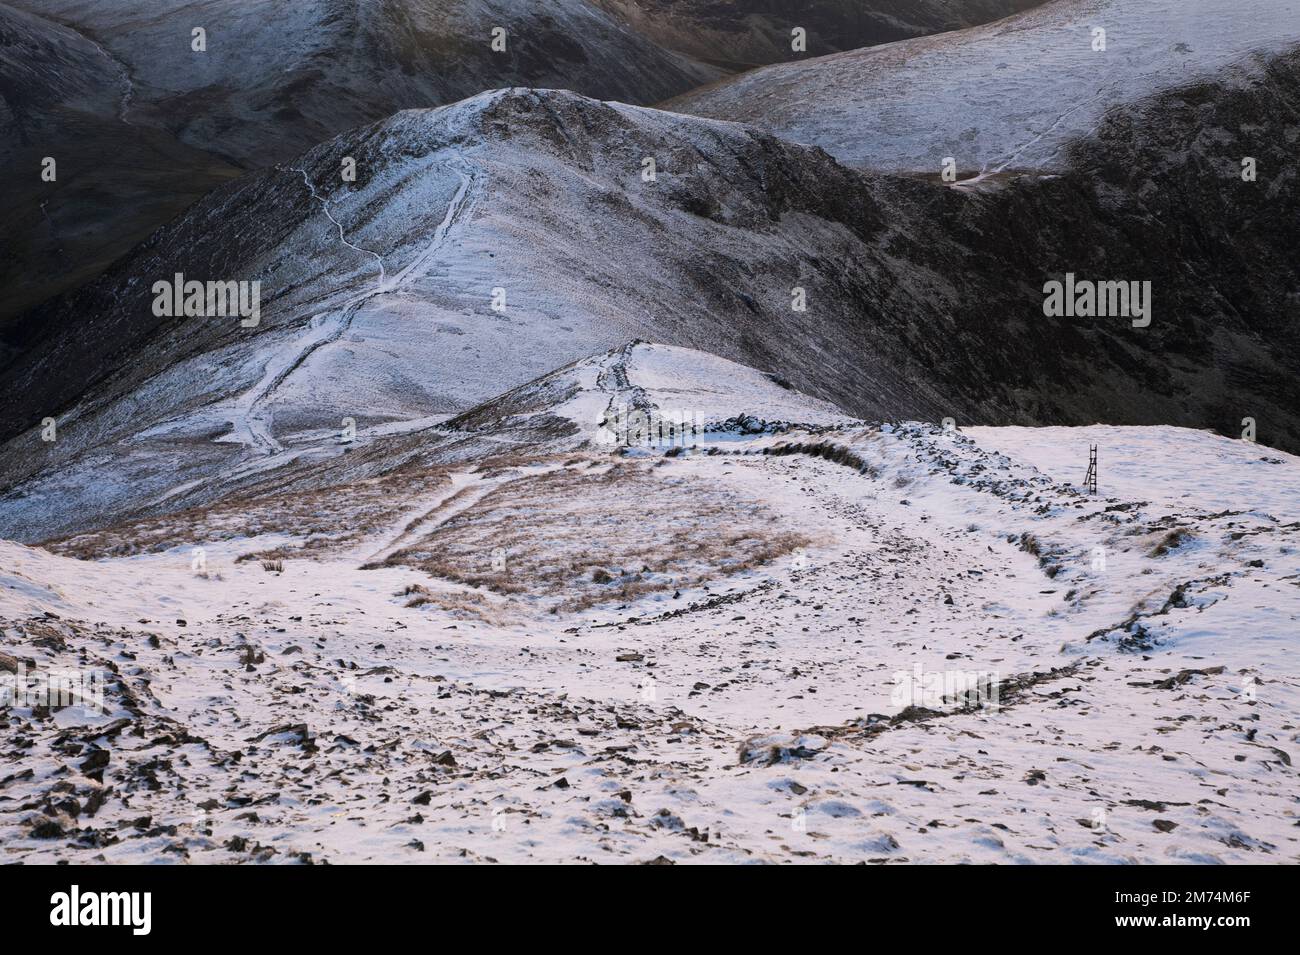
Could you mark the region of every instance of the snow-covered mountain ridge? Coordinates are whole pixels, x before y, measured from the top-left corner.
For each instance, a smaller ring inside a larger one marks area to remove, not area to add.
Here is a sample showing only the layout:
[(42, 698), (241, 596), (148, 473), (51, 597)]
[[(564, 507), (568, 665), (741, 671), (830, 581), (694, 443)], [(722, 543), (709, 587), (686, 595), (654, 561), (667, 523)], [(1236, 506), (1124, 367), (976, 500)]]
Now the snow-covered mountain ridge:
[[(453, 415), (567, 363), (638, 338), (709, 351), (770, 373), (861, 418), (974, 422), (1188, 422), (1236, 434), (1249, 416), (1267, 445), (1295, 447), (1295, 309), (1287, 247), (1300, 216), (1296, 191), (1286, 186), (1286, 109), (1300, 89), (1300, 65), (1293, 56), (1277, 60), (1257, 86), (1212, 85), (1171, 93), (1112, 117), (1093, 142), (1078, 145), (1078, 172), (986, 193), (851, 172), (816, 150), (792, 146), (750, 128), (540, 91), (497, 91), (441, 110), (409, 112), (320, 146), (292, 164), (229, 185), (161, 232), (102, 280), (31, 315), (31, 328), (49, 332), (3, 374), (9, 439), (2, 462), (6, 502), (36, 498), (64, 512), (55, 528), (129, 512), (145, 501), (185, 501), (172, 492), (272, 466), (338, 433), (349, 417), (364, 427)], [(1116, 320), (1044, 317), (1043, 281), (1064, 274), (1150, 278), (1156, 315), (1147, 329)], [(260, 324), (153, 315), (150, 281), (176, 273), (260, 280), (265, 291)], [(1255, 153), (1264, 178), (1244, 184), (1223, 154)], [(6, 509), (5, 533), (33, 540), (27, 505)], [(35, 426), (47, 415), (59, 419), (61, 438), (49, 445)], [(357, 183), (338, 181), (347, 156), (359, 157)], [(180, 465), (178, 476), (148, 466), (160, 454)], [(642, 178), (647, 156), (657, 162), (654, 181)], [(791, 307), (802, 288), (807, 311)]]
[(1300, 44), (1300, 2), (1287, 0), (1056, 0), (1000, 20), (962, 30), (755, 70), (683, 95), (663, 105), (672, 110), (751, 123), (793, 141), (821, 146), (846, 164), (877, 170), (938, 174), (949, 156), (965, 178), (1026, 170), (1059, 172), (1068, 166), (1068, 144), (1097, 130), (1110, 110), (1120, 109), (1167, 90), (1232, 77), (1233, 84), (1250, 83), (1267, 60)]

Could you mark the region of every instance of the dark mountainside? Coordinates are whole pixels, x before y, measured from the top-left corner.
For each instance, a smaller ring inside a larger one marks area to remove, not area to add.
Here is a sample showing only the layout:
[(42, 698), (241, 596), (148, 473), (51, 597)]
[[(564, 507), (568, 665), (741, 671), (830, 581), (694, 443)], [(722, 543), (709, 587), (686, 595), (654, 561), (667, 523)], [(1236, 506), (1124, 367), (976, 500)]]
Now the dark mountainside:
[[(0, 211), (13, 226), (0, 239), (0, 280), (7, 293), (0, 303), (0, 357), (14, 346), (5, 319), (89, 279), (215, 186), (239, 173), (288, 159), (342, 131), (380, 120), (400, 110), (445, 105), (490, 89), (514, 86), (568, 89), (594, 98), (646, 105), (662, 101), (726, 75), (718, 63), (774, 62), (995, 19), (1031, 4), (1023, 0), (872, 0), (867, 3), (832, 0), (811, 6), (755, 0), (639, 6), (591, 0), (485, 2), (481, 0), (319, 0), (309, 3), (136, 0), (86, 5), (75, 0), (14, 0), (0, 4), (0, 150), (8, 168), (25, 171), (10, 180)], [(790, 51), (790, 23), (797, 20), (810, 30), (808, 54)], [(41, 182), (38, 163), (49, 154), (62, 162), (58, 184)], [(191, 51), (191, 30), (200, 25), (208, 32), (206, 52)], [(505, 51), (492, 51), (490, 29), (505, 29)], [(905, 25), (893, 26), (902, 6), (910, 9)]]
[[(563, 0), (545, 12), (527, 0), (488, 7), (480, 3), (419, 0), (365, 4), (347, 2), (238, 4), (149, 0), (89, 6), (57, 0), (20, 0), (0, 6), (0, 127), (10, 168), (24, 170), (7, 188), (0, 210), (13, 225), (0, 240), (0, 278), (7, 293), (0, 305), (0, 352), (15, 347), (3, 320), (55, 293), (83, 283), (226, 178), (291, 157), (345, 129), (372, 122), (405, 108), (436, 106), (501, 86), (566, 86), (597, 97), (650, 103), (687, 90), (721, 73), (656, 46), (580, 0)], [(49, 154), (62, 162), (57, 185), (39, 180), (39, 160)], [(507, 29), (506, 51), (491, 51), (488, 22)], [(191, 29), (200, 24), (207, 30), (207, 52), (191, 51)], [(268, 37), (283, 44), (268, 51)]]
[(821, 55), (952, 30), (992, 21), (1040, 4), (1044, 0), (594, 0), (598, 5), (633, 25), (638, 31), (664, 47), (732, 72), (792, 59), (791, 32), (796, 25), (806, 30), (809, 55)]
[[(4, 318), (21, 312), (53, 294), (97, 277), (117, 258), (214, 187), (240, 173), (233, 165), (178, 141), (167, 131), (138, 125), (124, 98), (121, 71), (92, 41), (74, 31), (0, 4), (0, 162), (9, 172), (0, 200), (0, 218), (6, 223), (0, 243), (0, 363), (16, 345), (7, 339)], [(43, 161), (47, 156), (56, 160), (56, 182), (42, 180)]]
[[(1240, 436), (1243, 416), (1257, 419), (1260, 442), (1295, 453), (1300, 447), (1300, 261), (1293, 252), (1300, 238), (1300, 191), (1290, 141), (1300, 121), (1300, 51), (1273, 59), (1261, 79), (1243, 86), (1237, 79), (1198, 84), (1157, 96), (1133, 110), (1114, 110), (1094, 139), (1078, 141), (1071, 149), (1071, 172), (1059, 178), (1022, 177), (1005, 190), (967, 195), (918, 185), (895, 193), (899, 220), (947, 224), (932, 261), (958, 284), (947, 335), (915, 325), (904, 331), (909, 351), (949, 388), (961, 411), (980, 423), (1088, 424), (1096, 421), (1129, 424), (1172, 423)], [(1124, 319), (1048, 319), (1041, 314), (1042, 283), (1069, 270), (1081, 278), (1109, 277), (1153, 281), (1154, 313), (1150, 328), (1132, 329)], [(1257, 158), (1259, 182), (1242, 182), (1240, 157)]]

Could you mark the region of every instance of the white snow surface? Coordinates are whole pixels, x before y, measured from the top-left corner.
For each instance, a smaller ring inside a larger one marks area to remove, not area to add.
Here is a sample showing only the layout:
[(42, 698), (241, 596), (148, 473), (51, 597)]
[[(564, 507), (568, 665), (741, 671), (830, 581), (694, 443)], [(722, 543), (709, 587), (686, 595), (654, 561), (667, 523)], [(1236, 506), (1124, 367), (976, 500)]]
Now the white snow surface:
[[(946, 157), (952, 157), (960, 171), (985, 174), (1022, 170), (1055, 171), (1064, 167), (1066, 144), (1095, 130), (1108, 109), (1204, 79), (1249, 75), (1266, 55), (1289, 49), (1300, 41), (1300, 0), (1055, 0), (1017, 15), (968, 29), (758, 69), (681, 96), (665, 105), (672, 110), (755, 124), (787, 139), (820, 147), (847, 164), (878, 170), (938, 173)], [(1105, 30), (1105, 51), (1093, 50), (1096, 29)]]
[[(607, 412), (615, 416), (637, 408), (652, 409), (658, 417), (690, 423), (701, 428), (718, 429), (741, 416), (761, 422), (794, 422), (811, 425), (847, 424), (855, 421), (832, 404), (789, 389), (764, 373), (720, 357), (691, 349), (655, 343), (635, 342), (600, 356), (578, 362), (558, 374), (578, 391), (570, 398), (547, 411), (575, 422), (588, 441), (600, 441), (599, 426)], [(720, 437), (718, 430), (697, 435), (701, 442)]]
[[(647, 517), (702, 508), (701, 487), (764, 508), (811, 539), (804, 552), (683, 590), (608, 602), (574, 614), (535, 613), (529, 595), (483, 592), (491, 620), (397, 597), (409, 584), (464, 594), (472, 590), (404, 566), (362, 570), (361, 561), (414, 526), (475, 520), (465, 503), (477, 486), (608, 467), (614, 456), (566, 455), (485, 474), (469, 466), (347, 551), (287, 561), (279, 574), (235, 557), (294, 537), (178, 542), (162, 553), (84, 561), (0, 542), (0, 650), (37, 667), (112, 668), (107, 714), (10, 708), (0, 771), (0, 844), (8, 861), (648, 862), (1295, 863), (1300, 857), (1295, 765), (1300, 686), (1295, 657), (1300, 609), (1300, 459), (1247, 443), (1173, 428), (975, 429), (965, 434), (913, 424), (799, 429), (732, 442), (730, 454), (692, 452), (656, 461), (654, 472), (682, 489), (667, 498), (620, 500), (604, 532), (638, 542), (658, 526)], [(994, 673), (1006, 688), (997, 707), (900, 716), (897, 675)], [(671, 350), (644, 350), (645, 377), (665, 396), (679, 388)], [(1100, 495), (1079, 492), (1089, 444), (1099, 445)], [(83, 765), (94, 750), (109, 751), (101, 779)], [(808, 450), (827, 444), (853, 453), (840, 463)], [(192, 547), (206, 548), (206, 577), (192, 570)], [(571, 506), (606, 508), (594, 497)]]

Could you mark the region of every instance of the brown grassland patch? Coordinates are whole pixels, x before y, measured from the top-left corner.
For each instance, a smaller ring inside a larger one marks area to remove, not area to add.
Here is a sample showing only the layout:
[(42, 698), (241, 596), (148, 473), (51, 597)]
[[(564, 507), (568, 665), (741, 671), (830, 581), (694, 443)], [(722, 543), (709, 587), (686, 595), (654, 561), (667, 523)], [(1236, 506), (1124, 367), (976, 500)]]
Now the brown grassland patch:
[[(640, 462), (617, 461), (601, 471), (566, 469), (524, 478), (496, 489), (413, 544), (388, 556), (381, 565), (412, 567), (434, 576), (522, 599), (539, 599), (554, 612), (570, 612), (612, 601), (628, 601), (643, 594), (694, 585), (761, 566), (809, 542), (805, 536), (782, 528), (778, 514), (726, 487)], [(493, 563), (493, 551), (504, 552), (505, 568)]]
[(198, 507), (163, 516), (117, 524), (103, 529), (44, 542), (43, 546), (54, 554), (88, 560), (161, 552), (179, 546), (281, 533), (300, 538), (294, 543), (243, 554), (237, 560), (279, 561), (325, 554), (346, 548), (377, 528), (397, 521), (416, 495), (432, 492), (448, 481), (445, 470), (410, 469), (376, 478), (322, 489), (284, 491), (229, 499), (214, 505)]

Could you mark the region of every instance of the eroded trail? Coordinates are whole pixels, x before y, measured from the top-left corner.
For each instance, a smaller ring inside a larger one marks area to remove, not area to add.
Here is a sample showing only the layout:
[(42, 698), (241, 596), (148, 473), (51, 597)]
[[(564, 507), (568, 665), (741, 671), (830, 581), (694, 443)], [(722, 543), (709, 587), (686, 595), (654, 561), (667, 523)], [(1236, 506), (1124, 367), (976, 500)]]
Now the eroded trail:
[(329, 207), (329, 200), (325, 197), (320, 195), (305, 170), (298, 167), (288, 167), (293, 171), (300, 173), (313, 198), (317, 200), (326, 216), (337, 228), (340, 242), (357, 252), (374, 258), (379, 270), (378, 282), (382, 285), (385, 279), (385, 267), (382, 257), (374, 251), (357, 246), (347, 239), (342, 223), (335, 218)]
[(75, 26), (68, 21), (47, 16), (44, 18), (56, 23), (79, 36), (95, 48), (98, 53), (111, 63), (120, 76), (123, 87), (118, 106), (117, 119), (125, 125), (138, 125), (128, 116), (135, 93), (135, 85), (130, 68), (123, 60), (105, 48), (101, 42), (84, 27)]
[(259, 383), (235, 401), (233, 432), (225, 440), (235, 439), (268, 455), (281, 452), (283, 448), (273, 435), (274, 413), (270, 406), (280, 388), (318, 351), (336, 342), (347, 333), (358, 310), (376, 298), (402, 289), (424, 274), (444, 248), (450, 231), (471, 214), (477, 196), (475, 175), (471, 166), (459, 158), (455, 163), (459, 186), (450, 201), (445, 215), (428, 242), (396, 273), (388, 275), (382, 258), (375, 252), (359, 247), (347, 239), (344, 230), (303, 170), (297, 169), (330, 222), (337, 226), (340, 243), (360, 254), (373, 256), (378, 265), (378, 275), (373, 285), (345, 301), (333, 311), (312, 316), (305, 331), (270, 355)]
[(472, 507), (489, 494), (513, 482), (535, 477), (561, 469), (562, 465), (547, 464), (509, 470), (494, 477), (486, 477), (470, 471), (454, 471), (449, 477), (449, 485), (427, 502), (422, 502), (406, 513), (394, 527), (386, 529), (381, 535), (362, 544), (357, 553), (365, 553), (362, 565), (378, 565), (391, 555), (404, 547), (417, 542), (460, 514)]

